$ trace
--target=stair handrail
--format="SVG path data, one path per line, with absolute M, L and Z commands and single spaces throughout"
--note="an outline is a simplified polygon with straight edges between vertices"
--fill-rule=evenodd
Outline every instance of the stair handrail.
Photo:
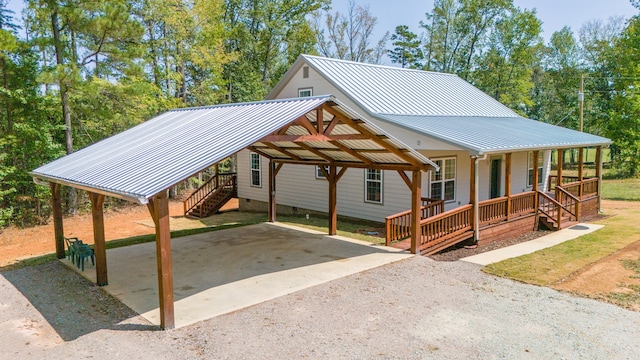
M 556 197 L 559 201 L 557 202 L 560 203 L 564 210 L 575 217 L 578 222 L 579 220 L 579 210 L 581 201 L 580 199 L 561 187 L 556 187 Z M 571 211 L 570 208 L 571 207 L 568 201 L 566 203 L 562 201 L 560 196 L 557 195 L 562 194 L 568 197 L 574 201 L 573 203 L 575 207 L 575 211 Z
M 185 215 L 194 208 L 198 205 L 211 194 L 215 190 L 220 187 L 219 177 L 224 177 L 228 176 L 235 177 L 237 173 L 217 173 L 204 183 L 197 189 L 188 197 L 183 201 L 184 207 L 184 213 Z
M 538 191 L 538 195 L 543 197 L 543 199 L 544 199 L 553 205 L 557 213 L 557 218 L 553 220 L 556 221 L 558 225 L 558 229 L 561 229 L 561 226 L 562 212 L 565 208 L 560 203 L 545 193 L 540 191 Z M 544 210 L 545 209 L 541 205 L 541 202 L 537 210 L 539 211 L 546 215 L 548 218 L 553 219 L 553 215 Z
M 207 200 L 210 199 L 215 198 L 216 195 L 224 190 L 225 190 L 231 185 L 232 189 L 236 190 L 235 189 L 236 185 L 236 176 L 230 176 L 226 181 L 218 186 L 214 191 L 210 193 L 210 195 L 201 200 L 201 202 L 204 207 L 207 203 Z

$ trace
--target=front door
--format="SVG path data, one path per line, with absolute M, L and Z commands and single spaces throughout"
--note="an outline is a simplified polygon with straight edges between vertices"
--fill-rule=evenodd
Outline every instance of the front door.
M 495 198 L 500 197 L 501 180 L 502 168 L 502 158 L 491 158 L 491 170 L 490 193 L 490 197 L 491 199 Z

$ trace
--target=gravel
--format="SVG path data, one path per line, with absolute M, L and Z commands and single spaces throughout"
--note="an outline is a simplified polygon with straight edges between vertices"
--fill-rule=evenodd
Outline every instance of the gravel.
M 121 304 L 73 272 L 56 262 L 0 273 L 0 324 L 3 330 L 0 340 L 0 359 L 59 359 L 76 358 L 119 359 L 272 359 L 276 358 L 347 359 L 415 359 L 419 358 L 446 359 L 474 358 L 489 359 L 575 359 L 639 359 L 640 314 L 610 305 L 545 288 L 518 283 L 481 273 L 480 266 L 463 262 L 437 262 L 425 257 L 414 257 L 409 259 L 323 284 L 235 312 L 172 331 L 158 331 Z

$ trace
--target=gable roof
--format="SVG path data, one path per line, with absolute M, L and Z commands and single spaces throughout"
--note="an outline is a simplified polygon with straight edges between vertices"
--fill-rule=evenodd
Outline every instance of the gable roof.
M 171 110 L 128 130 L 101 141 L 35 169 L 30 173 L 33 177 L 85 190 L 135 201 L 145 204 L 151 197 L 249 146 L 268 148 L 256 150 L 278 161 L 327 165 L 332 162 L 340 166 L 345 165 L 367 167 L 407 165 L 415 169 L 419 165 L 437 167 L 434 163 L 395 139 L 330 96 L 311 97 Z M 304 143 L 305 128 L 318 116 L 318 109 L 322 112 L 328 128 L 331 119 L 337 117 L 353 125 L 333 124 L 331 135 L 323 140 L 333 140 L 332 146 L 325 141 Z M 268 136 L 287 141 L 269 143 Z M 318 141 L 319 137 L 310 136 L 311 140 Z
M 456 75 L 376 65 L 305 55 L 301 55 L 270 94 L 269 99 L 277 96 L 303 65 L 308 65 L 363 109 L 373 118 L 438 139 L 478 155 L 486 153 L 532 149 L 548 149 L 608 145 L 612 142 L 605 138 L 524 118 L 496 100 Z

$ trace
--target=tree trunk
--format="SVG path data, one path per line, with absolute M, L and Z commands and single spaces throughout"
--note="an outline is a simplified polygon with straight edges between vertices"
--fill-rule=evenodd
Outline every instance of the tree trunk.
M 69 90 L 64 78 L 63 75 L 59 74 L 59 84 L 62 109 L 65 126 L 65 137 L 66 153 L 69 154 L 73 153 L 73 142 L 70 111 L 69 100 Z M 61 40 L 58 15 L 58 6 L 56 1 L 49 1 L 49 5 L 51 9 L 51 21 L 57 65 L 64 65 L 62 44 Z M 70 188 L 68 192 L 68 205 L 67 212 L 75 214 L 77 209 L 77 195 L 74 188 Z

